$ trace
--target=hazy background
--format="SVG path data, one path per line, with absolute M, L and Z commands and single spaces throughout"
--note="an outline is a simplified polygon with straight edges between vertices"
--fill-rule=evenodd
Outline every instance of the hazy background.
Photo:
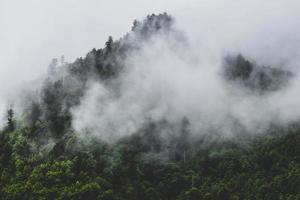
M 6 101 L 23 83 L 36 79 L 40 75 L 45 73 L 52 58 L 64 55 L 67 61 L 71 62 L 77 57 L 83 56 L 92 48 L 101 48 L 110 34 L 117 39 L 125 34 L 129 30 L 134 19 L 141 19 L 148 14 L 154 13 L 167 12 L 175 17 L 179 27 L 183 29 L 196 46 L 200 45 L 207 52 L 206 56 L 219 54 L 224 54 L 229 51 L 236 52 L 242 52 L 251 58 L 265 64 L 282 65 L 293 68 L 297 67 L 300 47 L 300 15 L 299 10 L 300 2 L 296 0 L 268 0 L 264 1 L 256 0 L 248 1 L 234 0 L 164 0 L 154 0 L 150 1 L 142 0 L 109 1 L 99 0 L 29 0 L 25 1 L 9 0 L 0 0 L 0 113 L 5 113 Z

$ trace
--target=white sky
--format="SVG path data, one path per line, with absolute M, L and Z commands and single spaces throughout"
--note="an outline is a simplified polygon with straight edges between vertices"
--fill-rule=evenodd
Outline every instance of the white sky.
M 291 0 L 203 0 L 74 0 L 0 0 L 0 104 L 3 112 L 3 107 L 6 97 L 19 85 L 26 81 L 33 80 L 46 71 L 47 66 L 52 58 L 64 55 L 67 61 L 71 62 L 77 57 L 83 56 L 92 48 L 101 48 L 110 34 L 117 39 L 129 31 L 134 19 L 141 19 L 148 14 L 154 13 L 167 12 L 173 15 L 181 25 L 193 30 L 206 40 L 218 41 L 226 46 L 237 45 L 239 50 L 247 47 L 255 49 L 256 45 L 250 45 L 256 38 L 261 37 L 256 43 L 270 52 L 269 44 L 289 40 L 293 41 L 280 45 L 281 50 L 292 52 L 298 48 L 288 45 L 292 43 L 299 47 L 300 43 L 296 45 L 295 41 L 299 42 L 299 36 L 300 18 L 299 14 L 300 2 Z M 273 48 L 269 55 L 279 55 L 278 51 Z M 243 39 L 249 39 L 246 43 L 238 42 Z M 279 37 L 273 37 L 274 33 Z M 210 37 L 212 34 L 217 37 Z

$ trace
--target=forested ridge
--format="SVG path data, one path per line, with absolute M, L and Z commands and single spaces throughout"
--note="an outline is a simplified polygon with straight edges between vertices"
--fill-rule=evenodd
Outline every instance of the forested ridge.
M 166 13 L 157 15 L 149 15 L 142 21 L 134 21 L 131 31 L 117 41 L 109 37 L 104 48 L 91 50 L 85 57 L 76 59 L 73 63 L 67 63 L 62 59 L 54 59 L 49 67 L 49 71 L 40 89 L 29 94 L 24 99 L 22 114 L 16 112 L 12 107 L 7 110 L 7 123 L 0 133 L 0 199 L 9 200 L 41 199 L 128 200 L 209 200 L 244 199 L 289 200 L 300 199 L 300 124 L 296 122 L 282 126 L 274 124 L 266 129 L 264 133 L 249 133 L 237 123 L 237 131 L 230 137 L 223 136 L 215 131 L 196 135 L 192 132 L 190 120 L 185 116 L 176 124 L 163 120 L 148 119 L 139 130 L 110 142 L 87 131 L 83 136 L 72 127 L 72 109 L 79 105 L 88 88 L 91 81 L 98 81 L 110 90 L 116 99 L 120 92 L 119 77 L 126 72 L 126 65 L 123 61 L 141 48 L 141 44 L 151 41 L 151 37 L 172 34 L 179 40 L 183 40 L 183 36 L 173 26 L 173 18 Z M 284 88 L 293 76 L 291 72 L 269 66 L 260 66 L 240 54 L 228 56 L 224 60 L 224 69 L 221 74 L 224 80 L 233 85 L 237 84 L 243 89 L 258 95 L 265 95 Z

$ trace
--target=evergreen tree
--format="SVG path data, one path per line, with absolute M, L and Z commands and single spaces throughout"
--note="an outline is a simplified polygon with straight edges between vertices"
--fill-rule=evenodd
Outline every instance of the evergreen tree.
M 14 116 L 14 112 L 13 108 L 9 108 L 7 111 L 7 131 L 8 131 L 10 132 L 15 130 L 15 123 Z

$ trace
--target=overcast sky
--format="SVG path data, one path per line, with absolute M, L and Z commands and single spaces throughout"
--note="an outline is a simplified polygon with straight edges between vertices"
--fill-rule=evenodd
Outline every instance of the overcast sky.
M 175 17 L 181 27 L 186 28 L 188 34 L 198 35 L 199 44 L 208 45 L 207 49 L 231 46 L 235 46 L 234 50 L 241 51 L 248 48 L 250 55 L 266 60 L 275 55 L 284 61 L 293 57 L 298 57 L 300 30 L 300 17 L 299 13 L 300 2 L 296 0 L 269 0 L 263 1 L 257 0 L 147 0 L 63 0 L 0 0 L 0 102 L 2 109 L 6 98 L 16 86 L 21 85 L 25 81 L 33 80 L 46 71 L 48 65 L 52 58 L 64 55 L 67 61 L 71 62 L 77 57 L 83 56 L 92 48 L 101 48 L 110 34 L 117 39 L 129 31 L 134 19 L 141 19 L 148 14 L 154 13 L 167 12 Z M 260 51 L 255 51 L 259 45 Z M 265 52 L 262 56 L 261 51 Z

